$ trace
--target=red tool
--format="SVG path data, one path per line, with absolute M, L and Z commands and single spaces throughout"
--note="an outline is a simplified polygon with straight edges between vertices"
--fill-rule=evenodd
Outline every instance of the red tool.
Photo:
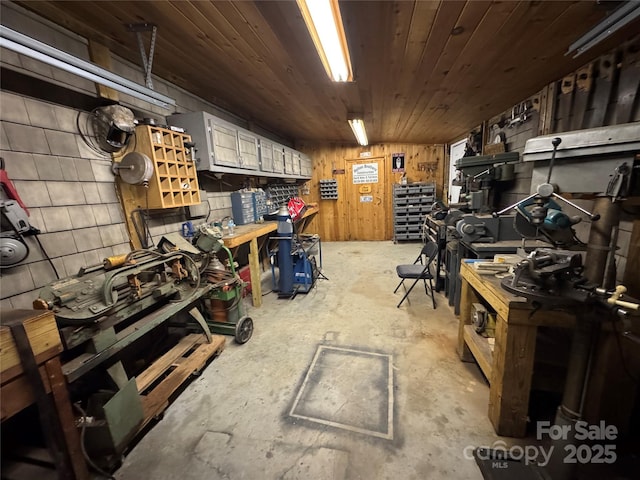
M 9 199 L 17 201 L 21 208 L 29 215 L 28 209 L 22 201 L 15 187 L 9 178 L 5 169 L 5 164 L 4 159 L 0 156 L 0 185 Z

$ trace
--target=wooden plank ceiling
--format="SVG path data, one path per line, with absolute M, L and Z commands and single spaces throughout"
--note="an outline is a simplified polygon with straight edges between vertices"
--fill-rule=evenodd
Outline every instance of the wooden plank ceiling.
M 153 72 L 240 116 L 294 140 L 354 142 L 346 120 L 348 112 L 364 112 L 370 142 L 443 143 L 451 141 L 492 116 L 507 109 L 629 37 L 640 28 L 637 20 L 596 48 L 575 60 L 563 55 L 569 45 L 606 16 L 607 10 L 596 1 L 489 1 L 470 0 L 464 1 L 340 1 L 355 77 L 353 84 L 333 84 L 324 73 L 295 1 L 53 1 L 26 1 L 19 4 L 81 35 L 104 44 L 116 54 L 140 65 L 141 61 L 135 35 L 127 31 L 125 24 L 149 22 L 158 26 Z

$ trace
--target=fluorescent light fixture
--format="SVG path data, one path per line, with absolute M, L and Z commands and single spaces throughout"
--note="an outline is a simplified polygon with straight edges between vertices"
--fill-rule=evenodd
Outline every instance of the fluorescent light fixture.
M 89 80 L 109 87 L 113 89 L 149 103 L 168 109 L 176 103 L 174 99 L 122 77 L 92 63 L 71 55 L 9 28 L 0 25 L 0 46 L 43 62 Z
M 368 141 L 363 119 L 349 119 L 348 121 L 351 128 L 358 142 L 362 146 L 368 146 Z
M 636 18 L 640 15 L 640 2 L 636 0 L 626 2 L 610 13 L 608 17 L 593 28 L 571 45 L 565 55 L 568 55 L 575 51 L 576 52 L 573 58 L 575 58 L 602 41 L 616 31 Z
M 349 53 L 339 8 L 338 0 L 297 0 L 302 15 L 327 74 L 335 82 L 348 82 L 353 80 Z

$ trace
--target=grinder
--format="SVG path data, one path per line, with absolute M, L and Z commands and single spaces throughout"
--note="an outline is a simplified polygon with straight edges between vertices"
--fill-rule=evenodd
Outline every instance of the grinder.
M 15 187 L 9 178 L 4 168 L 4 159 L 0 157 L 0 214 L 1 218 L 0 239 L 0 268 L 5 268 L 15 266 L 24 260 L 29 255 L 29 249 L 23 238 L 23 235 L 38 233 L 37 229 L 31 226 L 28 219 L 28 211 L 21 199 Z

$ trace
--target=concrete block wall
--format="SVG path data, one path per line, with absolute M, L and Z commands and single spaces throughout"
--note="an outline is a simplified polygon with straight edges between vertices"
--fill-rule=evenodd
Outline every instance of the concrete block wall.
M 62 278 L 74 274 L 82 267 L 101 263 L 105 257 L 130 252 L 129 242 L 110 167 L 112 161 L 108 155 L 95 152 L 83 140 L 76 127 L 76 119 L 86 120 L 86 113 L 0 90 L 0 124 L 3 133 L 0 137 L 0 155 L 5 159 L 5 169 L 30 213 L 30 224 L 40 230 L 39 240 Z M 33 235 L 25 238 L 31 252 L 23 264 L 1 271 L 0 295 L 2 308 L 30 308 L 41 287 L 55 280 L 55 274 Z

